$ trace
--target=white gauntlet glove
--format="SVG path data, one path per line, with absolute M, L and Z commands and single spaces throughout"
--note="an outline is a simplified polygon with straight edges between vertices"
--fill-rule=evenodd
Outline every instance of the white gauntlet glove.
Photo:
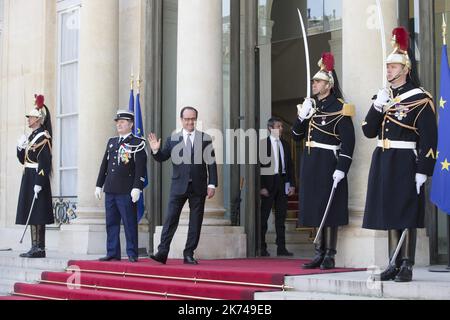
M 303 121 L 308 118 L 309 115 L 313 107 L 313 105 L 311 99 L 308 98 L 307 97 L 302 105 L 297 105 L 298 113 L 298 117 L 299 117 L 301 121 Z
M 139 201 L 141 193 L 141 190 L 136 188 L 134 189 L 132 189 L 131 193 L 132 201 L 133 203 L 137 203 Z
M 376 100 L 374 101 L 374 105 L 377 111 L 378 111 L 381 113 L 385 112 L 384 111 L 384 107 L 390 100 L 390 94 L 388 90 L 389 89 L 384 88 L 379 90 Z
M 38 185 L 35 185 L 34 188 L 34 196 L 37 200 L 38 199 L 38 195 L 39 193 L 42 189 L 42 187 Z
M 17 141 L 17 147 L 19 151 L 20 151 L 26 148 L 28 144 L 28 139 L 26 135 L 22 135 Z
M 96 187 L 95 192 L 95 196 L 97 200 L 101 200 L 102 196 L 102 188 L 98 187 Z
M 339 170 L 336 170 L 333 175 L 334 182 L 334 186 L 337 187 L 337 186 L 345 177 L 345 173 Z
M 423 174 L 417 173 L 415 179 L 416 183 L 417 193 L 419 196 L 421 192 L 421 187 L 424 185 L 427 180 L 427 176 Z

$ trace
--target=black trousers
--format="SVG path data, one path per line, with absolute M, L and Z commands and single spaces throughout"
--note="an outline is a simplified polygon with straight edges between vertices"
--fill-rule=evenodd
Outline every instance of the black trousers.
M 274 177 L 274 186 L 272 191 L 268 197 L 261 196 L 261 250 L 267 250 L 267 245 L 265 239 L 268 227 L 268 219 L 274 205 L 275 207 L 275 218 L 276 238 L 276 242 L 278 249 L 285 250 L 285 223 L 288 205 L 288 197 L 285 192 L 285 184 L 282 177 L 279 174 Z
M 186 193 L 182 195 L 171 195 L 169 202 L 168 213 L 163 228 L 161 238 L 161 242 L 158 248 L 158 253 L 164 255 L 168 255 L 171 243 L 178 226 L 180 217 L 183 207 L 187 200 L 189 201 L 190 212 L 189 221 L 189 225 L 187 241 L 185 247 L 184 256 L 193 256 L 199 242 L 204 213 L 204 210 L 206 198 L 204 195 L 196 195 L 190 182 Z

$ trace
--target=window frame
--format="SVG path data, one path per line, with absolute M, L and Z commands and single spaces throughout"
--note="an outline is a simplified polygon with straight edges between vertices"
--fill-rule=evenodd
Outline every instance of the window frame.
M 77 58 L 62 62 L 62 44 L 63 36 L 62 31 L 63 15 L 72 12 L 78 11 L 78 15 L 80 15 L 81 7 L 81 0 L 62 0 L 57 2 L 57 18 L 58 38 L 57 73 L 57 90 L 56 121 L 55 149 L 57 168 L 55 176 L 55 194 L 64 197 L 76 196 L 76 190 L 74 194 L 62 194 L 62 184 L 61 180 L 64 172 L 71 172 L 75 171 L 78 177 L 78 166 L 66 167 L 62 167 L 62 153 L 63 149 L 62 132 L 63 128 L 62 123 L 64 119 L 75 118 L 78 122 L 79 112 L 79 106 L 77 106 L 77 112 L 62 113 L 61 89 L 62 75 L 62 67 L 76 64 L 77 73 L 79 76 L 80 66 L 79 68 L 80 56 L 80 46 L 79 44 L 80 40 L 78 37 L 78 47 Z M 77 77 L 78 87 L 79 89 L 79 77 Z M 79 90 L 77 93 L 79 97 Z

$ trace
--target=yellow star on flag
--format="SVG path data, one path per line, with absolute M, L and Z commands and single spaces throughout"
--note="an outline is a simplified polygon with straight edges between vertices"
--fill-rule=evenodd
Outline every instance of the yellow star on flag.
M 442 164 L 442 171 L 446 170 L 449 171 L 450 171 L 450 162 L 449 164 L 448 159 L 444 159 L 446 160 L 440 164 Z
M 447 101 L 444 100 L 442 96 L 439 103 L 440 105 L 440 107 L 444 109 L 447 102 Z

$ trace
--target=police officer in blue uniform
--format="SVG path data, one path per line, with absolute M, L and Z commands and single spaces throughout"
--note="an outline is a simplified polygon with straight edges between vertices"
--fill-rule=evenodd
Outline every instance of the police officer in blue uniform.
M 313 78 L 313 88 L 314 100 L 308 99 L 299 107 L 298 117 L 293 128 L 293 139 L 299 142 L 306 140 L 306 145 L 300 169 L 299 210 L 299 225 L 307 227 L 320 227 L 332 188 L 337 185 L 334 198 L 324 225 L 324 229 L 315 248 L 315 256 L 311 262 L 303 265 L 304 269 L 320 268 L 324 270 L 335 268 L 335 256 L 337 248 L 338 227 L 348 225 L 348 190 L 347 175 L 351 166 L 355 142 L 355 136 L 352 118 L 354 114 L 354 106 L 344 102 L 336 74 L 334 70 L 334 56 L 330 53 L 324 53 L 319 63 L 321 69 Z
M 380 275 L 380 281 L 394 280 L 399 283 L 412 281 L 412 271 L 415 259 L 417 228 L 424 228 L 425 202 L 424 185 L 428 176 L 432 176 L 437 156 L 437 127 L 435 109 L 431 95 L 421 88 L 415 72 L 415 61 L 409 48 L 409 33 L 403 28 L 396 28 L 393 32 L 393 40 L 395 44 L 395 51 L 387 58 L 387 75 L 390 87 L 379 90 L 363 124 L 363 131 L 366 137 L 379 139 L 373 155 L 370 171 L 363 227 L 367 229 L 388 231 L 389 260 L 392 259 L 401 238 L 401 234 L 406 230 L 406 238 L 394 263 L 389 265 Z
M 121 220 L 124 224 L 127 247 L 127 254 L 130 262 L 138 262 L 138 228 L 137 205 L 144 187 L 147 157 L 145 140 L 133 135 L 132 131 L 134 120 L 134 113 L 126 111 L 118 111 L 116 119 L 116 125 L 119 136 L 109 139 L 100 169 L 97 181 L 95 195 L 97 199 L 101 200 L 102 188 L 105 193 L 106 222 L 107 240 L 107 253 L 106 257 L 100 259 L 100 261 L 121 261 L 120 232 Z

